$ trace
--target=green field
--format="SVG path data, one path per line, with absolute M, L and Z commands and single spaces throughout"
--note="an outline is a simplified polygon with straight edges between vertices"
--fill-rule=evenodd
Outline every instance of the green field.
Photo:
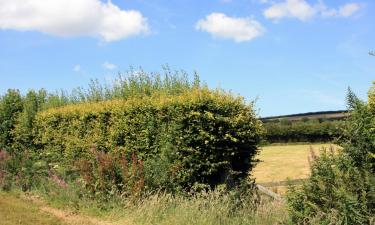
M 327 148 L 331 146 L 330 144 L 303 144 L 299 145 L 298 144 L 294 145 L 275 145 L 262 147 L 260 153 L 258 157 L 261 161 L 256 167 L 253 172 L 253 175 L 256 179 L 257 183 L 264 183 L 279 182 L 286 181 L 288 178 L 292 180 L 304 179 L 309 176 L 309 164 L 308 159 L 310 155 L 310 149 L 312 148 L 317 154 L 321 148 Z M 336 148 L 338 146 L 333 146 Z

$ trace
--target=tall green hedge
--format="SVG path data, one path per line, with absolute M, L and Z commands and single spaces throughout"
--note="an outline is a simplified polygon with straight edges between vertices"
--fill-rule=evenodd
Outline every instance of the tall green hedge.
M 341 136 L 342 136 L 342 129 L 345 121 L 322 121 L 316 120 L 298 121 L 294 122 L 285 120 L 286 121 L 267 122 L 263 124 L 266 130 L 265 140 L 270 143 L 297 142 L 328 142 L 333 141 Z
M 71 105 L 59 108 L 54 108 L 37 114 L 34 125 L 35 144 L 42 146 L 41 153 L 52 162 L 69 164 L 80 158 L 90 156 L 90 150 L 93 146 L 100 151 L 121 153 L 125 154 L 135 152 L 148 166 L 163 167 L 154 169 L 181 187 L 190 187 L 196 184 L 202 184 L 212 186 L 223 183 L 232 184 L 247 176 L 247 172 L 253 167 L 262 128 L 261 122 L 257 120 L 251 104 L 246 104 L 243 99 L 221 91 L 212 91 L 205 88 L 198 88 L 175 96 L 160 94 L 135 98 Z M 161 174 L 153 174 L 158 178 Z

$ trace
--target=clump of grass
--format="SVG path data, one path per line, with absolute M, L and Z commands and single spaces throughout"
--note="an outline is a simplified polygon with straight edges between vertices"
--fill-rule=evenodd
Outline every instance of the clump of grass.
M 238 224 L 277 224 L 287 221 L 287 215 L 283 203 L 269 200 L 263 200 L 255 207 L 251 199 L 244 203 L 239 207 L 230 194 L 223 194 L 218 191 L 214 191 L 197 195 L 193 197 L 175 196 L 167 194 L 160 194 L 154 195 L 148 198 L 135 208 L 131 209 L 132 213 L 128 214 L 126 219 L 130 218 L 134 224 L 156 224 L 165 225 L 182 224 L 187 225 L 192 224 L 201 224 L 214 225 L 219 224 L 223 225 Z

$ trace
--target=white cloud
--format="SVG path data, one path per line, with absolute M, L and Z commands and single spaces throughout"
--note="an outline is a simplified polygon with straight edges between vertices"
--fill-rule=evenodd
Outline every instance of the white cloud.
M 319 0 L 315 5 L 310 4 L 305 0 L 287 0 L 277 3 L 272 3 L 271 6 L 264 10 L 263 14 L 266 18 L 274 20 L 279 20 L 283 18 L 296 18 L 303 21 L 309 20 L 315 16 L 319 15 L 326 18 L 329 17 L 347 17 L 351 16 L 357 12 L 362 6 L 358 3 L 348 3 L 339 7 L 338 9 L 333 8 L 329 8 L 324 4 L 323 0 Z
M 347 4 L 343 5 L 345 6 L 340 7 L 339 11 L 339 15 L 343 17 L 347 17 L 352 15 L 358 11 L 361 8 L 360 4 L 356 3 L 349 3 Z
M 265 30 L 261 24 L 255 20 L 250 18 L 242 18 L 230 17 L 222 13 L 212 13 L 207 15 L 205 19 L 199 20 L 196 24 L 196 29 L 210 33 L 215 37 L 225 39 L 232 39 L 238 42 L 249 41 L 257 37 L 262 35 L 265 31 Z
M 324 17 L 349 17 L 353 15 L 357 12 L 362 8 L 362 5 L 358 3 L 347 3 L 347 4 L 340 6 L 339 9 L 331 9 L 327 8 L 324 4 L 322 4 L 321 9 L 321 15 Z
M 117 68 L 118 67 L 114 64 L 107 62 L 105 62 L 105 64 L 104 62 L 102 66 L 106 69 L 109 70 L 113 70 Z
M 105 3 L 98 0 L 4 0 L 0 0 L 0 29 L 10 29 L 20 31 L 37 31 L 53 35 L 66 37 L 79 36 L 91 36 L 98 37 L 107 42 L 119 40 L 131 36 L 149 32 L 147 21 L 139 11 L 131 10 L 123 10 L 109 1 Z
M 269 19 L 273 19 L 290 18 L 297 18 L 301 20 L 306 20 L 314 16 L 315 12 L 314 8 L 307 3 L 306 1 L 302 0 L 286 0 L 285 2 L 273 4 L 271 7 L 267 8 L 264 12 L 264 16 Z
M 81 70 L 81 66 L 78 64 L 74 66 L 73 69 L 74 72 L 80 72 Z

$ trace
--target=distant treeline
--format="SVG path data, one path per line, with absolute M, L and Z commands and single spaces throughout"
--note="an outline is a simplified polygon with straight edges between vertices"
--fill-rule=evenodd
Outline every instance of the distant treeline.
M 338 110 L 334 111 L 326 111 L 312 112 L 293 114 L 288 115 L 276 116 L 265 117 L 259 118 L 264 122 L 268 122 L 278 120 L 283 120 L 283 119 L 291 121 L 298 121 L 306 119 L 317 119 L 321 121 L 333 120 L 337 120 L 344 119 L 350 115 L 349 111 L 347 110 Z
M 287 119 L 274 120 L 263 123 L 266 130 L 265 139 L 266 142 L 273 143 L 298 142 L 329 142 L 333 141 L 338 138 L 342 135 L 342 128 L 344 124 L 343 120 L 316 119 L 311 119 L 305 118 L 299 121 L 291 121 Z

